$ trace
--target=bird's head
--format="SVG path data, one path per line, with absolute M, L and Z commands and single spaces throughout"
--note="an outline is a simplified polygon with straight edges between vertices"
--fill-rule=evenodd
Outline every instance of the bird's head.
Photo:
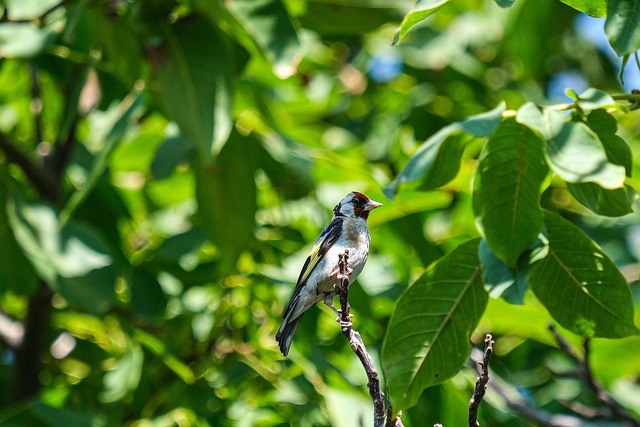
M 334 216 L 343 216 L 347 217 L 367 219 L 370 211 L 383 205 L 381 203 L 374 201 L 364 194 L 359 192 L 353 192 L 349 194 L 335 207 L 333 212 Z

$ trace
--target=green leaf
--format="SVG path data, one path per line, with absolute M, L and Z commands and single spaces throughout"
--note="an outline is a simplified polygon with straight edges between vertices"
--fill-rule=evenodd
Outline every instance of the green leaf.
M 392 44 L 398 44 L 401 40 L 408 32 L 412 28 L 418 24 L 446 4 L 450 0 L 418 0 L 415 6 L 404 18 L 399 28 L 395 32 Z
M 195 146 L 201 158 L 208 164 L 220 150 L 228 138 L 232 126 L 231 111 L 231 76 L 234 59 L 228 40 L 225 35 L 202 20 L 196 19 L 188 22 L 180 21 L 172 25 L 162 26 L 168 45 L 165 50 L 157 54 L 158 60 L 153 63 L 158 76 L 158 88 L 157 92 L 160 102 L 170 119 L 177 123 L 184 137 Z
M 13 230 L 11 229 L 7 215 L 6 207 L 7 203 L 7 192 L 4 185 L 0 185 L 0 246 L 2 249 L 2 256 L 0 256 L 0 291 L 5 292 L 9 290 L 21 295 L 29 295 L 36 287 L 36 276 L 33 268 L 21 250 L 14 236 Z
M 62 0 L 4 0 L 3 5 L 6 9 L 8 18 L 12 21 L 23 20 L 33 20 L 42 16 L 46 12 L 60 4 Z
M 593 88 L 589 88 L 579 94 L 570 89 L 566 90 L 566 94 L 571 97 L 584 113 L 587 114 L 593 110 L 605 108 L 616 108 L 621 104 L 617 104 L 613 98 L 606 92 Z
M 595 134 L 584 123 L 569 121 L 562 112 L 547 108 L 540 112 L 535 105 L 527 103 L 517 113 L 516 120 L 538 133 L 546 140 L 546 153 L 547 162 L 554 172 L 566 181 L 572 183 L 595 182 L 608 189 L 622 188 L 625 177 L 625 168 L 608 162 L 607 153 Z
M 512 7 L 516 0 L 495 0 L 496 4 L 501 7 L 504 8 Z
M 45 50 L 54 40 L 55 34 L 51 29 L 39 27 L 31 23 L 10 23 L 0 23 L 0 58 L 28 58 L 36 56 Z
M 139 115 L 143 104 L 142 97 L 142 87 L 135 87 L 132 91 L 117 107 L 118 113 L 110 130 L 104 139 L 103 145 L 90 168 L 85 182 L 83 186 L 71 195 L 62 210 L 60 217 L 63 224 L 72 216 L 74 212 L 85 200 L 97 184 L 107 167 L 110 156 L 119 143 L 124 139 L 132 124 Z
M 634 310 L 629 286 L 620 271 L 594 242 L 572 223 L 553 213 L 545 212 L 545 222 L 547 233 L 549 252 L 547 256 L 533 266 L 529 280 L 532 290 L 556 321 L 566 328 L 584 337 L 619 338 L 639 333 L 633 322 Z
M 396 179 L 383 189 L 386 196 L 391 199 L 403 188 L 412 189 L 419 188 L 423 190 L 432 189 L 444 185 L 456 176 L 460 167 L 460 160 L 466 143 L 470 139 L 469 135 L 473 137 L 486 137 L 495 131 L 501 121 L 505 106 L 503 102 L 497 107 L 490 111 L 470 117 L 463 121 L 453 123 L 443 128 L 422 144 L 418 150 L 409 160 Z
M 255 166 L 250 160 L 254 149 L 253 144 L 259 144 L 254 139 L 242 137 L 238 132 L 234 131 L 213 164 L 209 166 L 201 164 L 196 164 L 196 195 L 199 207 L 199 214 L 202 226 L 210 240 L 220 249 L 221 257 L 221 271 L 230 271 L 234 266 L 239 256 L 254 235 L 256 205 Z
M 398 301 L 388 327 L 382 350 L 383 367 L 388 384 L 391 402 L 396 410 L 402 410 L 413 406 L 424 389 L 442 382 L 456 374 L 470 354 L 470 337 L 482 315 L 487 304 L 488 297 L 483 285 L 482 270 L 478 257 L 479 238 L 463 244 L 433 265 L 405 291 Z
M 609 42 L 618 56 L 623 56 L 631 54 L 637 51 L 640 47 L 640 27 L 637 22 L 640 22 L 640 0 L 608 0 L 607 14 L 607 18 L 605 22 L 605 33 Z
M 603 18 L 607 16 L 607 0 L 558 0 L 581 12 L 591 16 L 599 18 Z
M 591 112 L 587 118 L 587 123 L 591 130 L 596 133 L 606 152 L 609 161 L 614 164 L 619 165 L 624 167 L 626 171 L 626 175 L 630 177 L 632 172 L 633 166 L 632 152 L 628 143 L 622 138 L 616 134 L 617 130 L 617 121 L 614 116 L 602 109 L 598 109 Z
M 513 267 L 522 253 L 531 247 L 541 230 L 543 216 L 539 201 L 542 186 L 548 173 L 548 169 L 544 158 L 543 143 L 531 130 L 512 119 L 503 122 L 494 134 L 489 137 L 481 154 L 477 171 L 474 181 L 473 204 L 477 222 L 482 228 L 485 238 L 494 253 L 504 262 Z
M 94 313 L 102 313 L 110 306 L 113 299 L 117 269 L 113 262 L 113 258 L 102 238 L 92 229 L 71 220 L 61 226 L 55 211 L 48 205 L 37 203 L 26 204 L 14 198 L 9 205 L 8 215 L 18 243 L 38 274 L 54 291 L 59 293 L 72 304 Z
M 155 179 L 160 180 L 168 177 L 174 172 L 177 167 L 190 161 L 193 155 L 193 151 L 192 146 L 187 143 L 180 137 L 171 137 L 164 140 L 158 147 L 156 151 L 150 167 L 151 172 Z
M 511 304 L 521 305 L 524 304 L 524 296 L 529 287 L 528 283 L 529 259 L 521 260 L 516 267 L 512 267 L 506 264 L 497 257 L 492 251 L 485 239 L 482 239 L 479 248 L 479 257 L 482 267 L 485 286 L 490 296 L 495 298 L 500 297 Z
M 274 72 L 281 78 L 287 78 L 294 73 L 300 53 L 300 45 L 296 30 L 292 24 L 287 11 L 281 0 L 237 0 L 229 3 L 229 9 L 237 18 L 266 54 L 268 58 L 275 66 Z
M 167 302 L 167 298 L 162 289 L 155 276 L 145 271 L 138 267 L 133 270 L 129 282 L 129 288 L 131 296 L 131 307 L 137 314 L 151 318 L 162 315 L 165 310 Z
M 104 375 L 103 380 L 104 388 L 98 397 L 101 402 L 106 403 L 113 403 L 121 400 L 129 393 L 135 390 L 138 386 L 141 376 L 143 363 L 144 359 L 142 350 L 137 346 L 129 346 L 127 351 L 118 361 L 114 368 L 109 371 Z
M 583 183 L 577 184 L 567 183 L 567 188 L 574 198 L 581 204 L 596 214 L 611 217 L 619 217 L 633 212 L 632 205 L 638 198 L 637 192 L 631 187 L 627 185 L 621 188 L 611 190 L 605 189 L 594 183 Z

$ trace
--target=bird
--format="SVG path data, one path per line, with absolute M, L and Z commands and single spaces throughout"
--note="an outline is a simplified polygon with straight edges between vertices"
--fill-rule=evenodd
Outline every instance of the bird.
M 338 265 L 339 255 L 348 250 L 349 261 L 347 273 L 351 282 L 355 281 L 363 269 L 368 257 L 370 242 L 370 236 L 367 221 L 370 212 L 383 205 L 360 192 L 352 191 L 335 206 L 332 219 L 323 229 L 314 244 L 310 254 L 306 259 L 289 303 L 283 314 L 283 322 L 276 335 L 276 340 L 283 355 L 288 356 L 293 337 L 304 313 L 321 300 L 340 317 L 340 311 L 333 306 L 332 300 L 338 294 L 341 276 Z

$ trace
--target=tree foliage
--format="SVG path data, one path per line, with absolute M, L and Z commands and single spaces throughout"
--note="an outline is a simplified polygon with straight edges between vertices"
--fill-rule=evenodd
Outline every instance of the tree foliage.
M 638 279 L 640 253 L 637 202 L 638 92 L 625 93 L 617 75 L 637 85 L 638 0 L 418 0 L 163 0 L 159 1 L 5 0 L 0 21 L 0 256 L 0 383 L 0 422 L 16 425 L 354 425 L 373 416 L 363 376 L 332 315 L 314 307 L 302 321 L 288 360 L 281 356 L 273 338 L 302 262 L 336 202 L 354 189 L 386 203 L 369 217 L 373 243 L 367 267 L 349 294 L 355 324 L 383 371 L 385 392 L 406 425 L 465 425 L 475 374 L 466 361 L 473 346 L 482 346 L 485 332 L 495 337 L 492 380 L 480 413 L 481 425 L 521 426 L 525 415 L 540 424 L 549 413 L 625 426 L 640 416 L 639 393 Z M 532 412 L 522 415 L 509 395 L 526 401 Z M 615 59 L 589 36 L 595 32 L 615 53 Z M 551 321 L 567 342 L 557 339 L 546 327 Z M 570 373 L 576 362 L 583 380 Z

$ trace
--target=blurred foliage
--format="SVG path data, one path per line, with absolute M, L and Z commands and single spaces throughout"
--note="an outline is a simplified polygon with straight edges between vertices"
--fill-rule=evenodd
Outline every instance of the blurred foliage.
M 577 376 L 571 358 L 557 346 L 546 326 L 552 320 L 578 353 L 584 336 L 592 339 L 589 356 L 594 376 L 631 416 L 640 417 L 639 302 L 640 243 L 636 192 L 639 188 L 637 94 L 624 94 L 617 76 L 622 62 L 632 69 L 639 43 L 637 2 L 630 0 L 457 0 L 131 0 L 5 0 L 0 7 L 0 239 L 0 388 L 1 425 L 268 426 L 370 425 L 372 409 L 364 373 L 325 307 L 311 309 L 298 330 L 288 360 L 281 356 L 273 337 L 305 257 L 335 204 L 350 190 L 362 191 L 386 204 L 370 216 L 372 246 L 368 264 L 350 293 L 354 324 L 387 377 L 390 394 L 406 425 L 464 425 L 476 374 L 467 361 L 470 345 L 482 346 L 487 331 L 495 336 L 494 374 L 539 411 L 580 418 L 601 404 Z M 528 422 L 490 389 L 480 411 L 481 425 L 522 426 Z M 593 26 L 621 57 L 612 62 L 610 54 L 585 35 Z M 420 353 L 424 364 L 407 364 L 406 356 Z M 397 361 L 413 375 L 408 380 L 398 376 Z M 585 21 L 583 13 L 607 19 Z

